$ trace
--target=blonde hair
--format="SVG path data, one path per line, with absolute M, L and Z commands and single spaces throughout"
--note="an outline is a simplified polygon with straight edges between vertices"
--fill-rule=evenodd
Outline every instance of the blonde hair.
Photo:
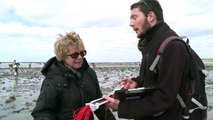
M 67 55 L 67 54 L 71 52 L 69 49 L 72 45 L 73 46 L 84 49 L 85 51 L 85 48 L 82 40 L 79 35 L 75 32 L 68 32 L 70 33 L 66 33 L 66 35 L 63 35 L 59 34 L 59 36 L 56 41 L 54 45 L 54 50 L 56 57 L 58 61 L 63 61 Z

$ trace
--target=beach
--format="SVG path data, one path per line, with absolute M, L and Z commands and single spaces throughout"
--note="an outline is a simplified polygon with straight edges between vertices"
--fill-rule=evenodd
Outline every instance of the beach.
M 41 85 L 44 78 L 40 72 L 42 67 L 45 63 L 21 63 L 20 65 L 19 74 L 14 77 L 13 72 L 6 64 L 0 64 L 0 120 L 10 120 L 14 119 L 19 120 L 33 120 L 31 113 L 35 105 L 37 98 L 39 94 Z M 101 89 L 103 92 L 103 94 L 107 94 L 111 92 L 117 86 L 119 81 L 124 77 L 132 77 L 138 75 L 140 63 L 136 62 L 128 63 L 90 63 L 91 67 L 93 67 L 97 74 Z M 213 71 L 212 67 L 208 67 L 208 74 L 206 78 L 206 89 L 208 100 L 208 120 L 212 120 L 213 118 Z M 112 112 L 116 115 L 117 116 L 116 112 Z M 116 119 L 125 120 L 118 118 Z

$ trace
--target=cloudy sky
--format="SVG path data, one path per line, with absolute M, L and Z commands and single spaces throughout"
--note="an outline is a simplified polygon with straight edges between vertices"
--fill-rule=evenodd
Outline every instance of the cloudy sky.
M 89 62 L 135 62 L 140 61 L 141 55 L 136 46 L 138 40 L 134 32 L 130 26 L 129 28 L 130 5 L 139 0 L 0 0 L 0 62 L 12 61 L 15 59 L 20 62 L 29 62 L 27 61 L 43 62 L 47 61 L 50 57 L 54 56 L 53 45 L 57 37 L 57 34 L 65 34 L 66 32 L 75 31 L 80 34 L 80 35 L 83 40 L 88 53 L 86 57 Z M 191 47 L 203 58 L 213 58 L 213 7 L 212 0 L 159 0 L 164 10 L 164 16 L 165 20 L 170 26 L 173 29 L 180 35 L 189 36 Z

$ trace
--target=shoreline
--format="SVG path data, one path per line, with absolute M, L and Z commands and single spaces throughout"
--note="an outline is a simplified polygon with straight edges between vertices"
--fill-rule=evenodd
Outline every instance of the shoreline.
M 139 61 L 137 62 L 87 62 L 91 65 L 89 66 L 96 67 L 140 67 L 141 62 Z M 20 66 L 18 67 L 23 68 L 39 68 L 44 66 L 45 64 L 45 62 L 17 62 L 20 63 Z M 202 59 L 203 62 L 206 67 L 213 67 L 213 58 L 206 58 Z M 0 62 L 0 68 L 9 68 L 9 64 L 11 64 L 14 62 Z

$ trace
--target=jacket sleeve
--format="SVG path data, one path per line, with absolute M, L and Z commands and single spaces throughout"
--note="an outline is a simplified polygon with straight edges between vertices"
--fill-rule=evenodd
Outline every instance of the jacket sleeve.
M 142 70 L 143 65 L 143 61 L 142 60 L 141 65 L 139 73 L 139 76 L 131 78 L 131 79 L 137 83 L 138 85 L 138 87 L 143 87 L 143 83 L 142 76 L 143 70 L 142 72 L 143 68 Z
M 138 84 L 138 87 L 142 87 L 142 81 L 143 83 L 141 76 L 137 76 L 137 77 L 130 78 Z
M 168 44 L 167 48 L 165 50 L 163 55 L 161 59 L 162 60 L 160 65 L 159 66 L 159 76 L 157 80 L 159 83 L 157 86 L 158 89 L 150 95 L 145 96 L 143 99 L 132 100 L 126 101 L 121 101 L 118 108 L 118 116 L 124 118 L 144 118 L 152 116 L 156 114 L 164 111 L 173 106 L 176 100 L 176 97 L 180 86 L 183 75 L 184 68 L 186 64 L 186 62 L 188 55 L 186 48 L 183 43 L 174 41 L 174 42 Z
M 53 84 L 50 83 L 48 79 L 45 79 L 42 84 L 41 91 L 39 97 L 38 97 L 36 105 L 31 114 L 34 118 L 36 120 L 55 120 L 55 116 L 54 115 L 56 111 L 54 110 L 57 110 L 57 92 Z

